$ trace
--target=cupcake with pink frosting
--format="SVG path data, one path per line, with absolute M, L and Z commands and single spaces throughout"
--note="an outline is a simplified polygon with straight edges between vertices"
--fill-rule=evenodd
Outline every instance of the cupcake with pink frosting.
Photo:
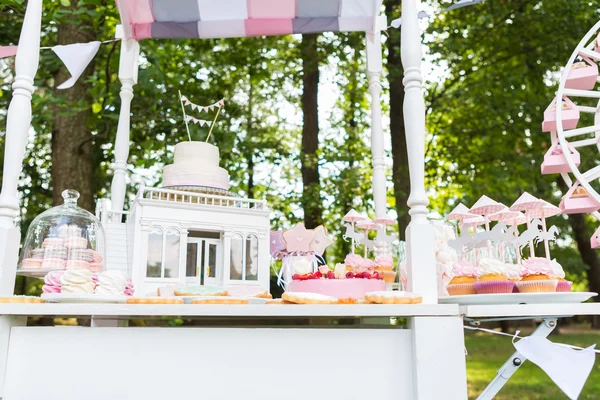
M 362 257 L 356 254 L 351 254 L 347 255 L 344 262 L 346 266 L 348 271 L 355 272 L 369 272 L 374 269 L 375 265 L 373 261 Z
M 474 285 L 478 278 L 477 270 L 475 266 L 469 262 L 464 260 L 458 260 L 454 265 L 452 271 L 453 278 L 450 281 L 447 287 L 448 292 L 450 296 L 476 294 L 475 286 Z
M 516 283 L 518 289 L 520 293 L 541 292 L 555 292 L 557 287 L 558 281 L 553 275 L 551 260 L 539 257 L 532 257 L 522 261 L 521 277 L 521 281 Z
M 395 281 L 396 275 L 393 268 L 394 266 L 393 258 L 388 255 L 379 255 L 374 259 L 375 268 L 374 266 L 375 271 L 379 272 L 379 275 L 383 277 L 383 280 L 387 283 L 392 283 Z
M 42 288 L 43 293 L 61 293 L 61 282 L 60 278 L 64 272 L 62 271 L 50 271 L 44 278 L 44 284 Z

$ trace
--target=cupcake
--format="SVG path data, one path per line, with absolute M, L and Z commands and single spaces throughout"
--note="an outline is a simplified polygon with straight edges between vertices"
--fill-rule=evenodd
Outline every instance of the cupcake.
M 477 282 L 477 271 L 474 265 L 464 260 L 459 260 L 454 265 L 452 272 L 453 277 L 450 281 L 447 287 L 448 292 L 450 296 L 476 294 L 474 283 Z
M 475 289 L 478 294 L 489 294 L 512 293 L 515 284 L 513 281 L 509 280 L 506 274 L 506 268 L 505 263 L 495 259 L 487 258 L 480 259 L 478 274 L 479 281 L 474 283 Z
M 565 273 L 561 265 L 554 259 L 550 262 L 550 266 L 552 270 L 551 278 L 552 277 L 558 281 L 556 291 L 559 292 L 570 292 L 572 288 L 572 282 L 565 279 Z
M 532 257 L 522 261 L 521 281 L 516 284 L 520 293 L 543 292 L 555 292 L 557 287 L 558 280 L 553 275 L 553 271 L 551 266 L 551 262 L 549 259 L 538 257 Z
M 393 283 L 395 280 L 396 274 L 393 269 L 394 264 L 391 256 L 387 255 L 380 255 L 375 258 L 374 262 L 375 266 L 374 268 L 379 274 L 383 279 L 386 283 Z
M 362 257 L 356 254 L 348 254 L 345 259 L 344 263 L 346 266 L 348 271 L 355 272 L 366 272 L 374 269 L 375 265 L 373 261 Z
M 521 265 L 519 264 L 505 263 L 505 274 L 509 280 L 516 283 L 517 282 L 521 280 Z M 516 285 L 513 288 L 513 293 L 518 293 L 518 289 Z

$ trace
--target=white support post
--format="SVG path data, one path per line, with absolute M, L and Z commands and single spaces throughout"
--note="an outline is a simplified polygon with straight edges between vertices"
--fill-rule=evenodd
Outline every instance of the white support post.
M 405 76 L 403 82 L 405 88 L 404 111 L 411 191 L 408 201 L 410 209 L 411 221 L 406 230 L 407 245 L 409 290 L 421 294 L 423 298 L 423 303 L 437 303 L 437 287 L 435 251 L 435 237 L 434 230 L 427 219 L 429 201 L 425 190 L 424 177 L 425 108 L 422 87 L 421 61 L 422 57 L 421 38 L 417 15 L 419 8 L 420 0 L 402 0 L 401 53 Z
M 468 399 L 463 320 L 459 315 L 449 317 L 414 317 L 409 320 L 409 328 L 411 332 L 413 359 L 413 367 L 414 399 L 425 400 L 441 399 L 464 400 Z M 432 384 L 432 377 L 436 377 L 435 384 Z
M 5 151 L 0 202 L 0 296 L 13 295 L 20 240 L 20 229 L 15 227 L 15 220 L 19 213 L 18 179 L 21 174 L 26 145 L 31 125 L 32 115 L 31 101 L 34 90 L 34 78 L 38 67 L 41 30 L 42 0 L 29 0 L 27 7 L 18 46 L 15 65 L 16 76 L 12 87 L 14 91 L 8 110 L 5 145 Z
M 122 85 L 120 93 L 121 101 L 121 105 L 114 150 L 114 174 L 111 186 L 111 203 L 113 216 L 118 216 L 119 220 L 111 221 L 115 223 L 120 223 L 125 200 L 126 187 L 127 162 L 129 151 L 131 102 L 134 96 L 133 87 L 137 82 L 139 47 L 139 43 L 133 39 L 123 39 L 121 45 L 119 76 Z
M 0 318 L 0 399 L 4 398 L 5 386 L 5 382 L 9 349 L 11 332 L 13 327 L 18 326 L 27 326 L 27 317 L 23 316 L 12 316 L 2 315 Z
M 369 89 L 371 97 L 371 143 L 373 174 L 372 186 L 376 218 L 385 215 L 387 211 L 386 202 L 386 194 L 387 186 L 386 182 L 384 142 L 382 121 L 381 98 L 381 92 L 382 88 L 380 80 L 382 72 L 382 52 L 380 19 L 377 19 L 375 28 L 373 33 L 366 32 L 367 75 L 369 82 Z M 378 255 L 389 254 L 389 249 L 386 242 L 382 239 L 385 234 L 383 229 L 378 229 L 375 244 Z

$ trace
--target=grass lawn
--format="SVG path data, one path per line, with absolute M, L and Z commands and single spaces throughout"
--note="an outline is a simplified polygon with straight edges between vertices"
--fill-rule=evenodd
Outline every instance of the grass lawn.
M 481 332 L 465 332 L 468 355 L 467 364 L 469 399 L 475 399 L 495 376 L 498 369 L 514 351 L 510 338 Z M 527 360 L 512 377 L 495 398 L 499 400 L 535 400 L 539 399 L 548 400 L 558 399 L 562 400 L 567 398 L 539 367 Z M 559 335 L 553 335 L 549 339 L 554 342 L 561 342 L 583 347 L 596 343 L 600 346 L 600 331 L 582 330 L 571 330 L 567 331 L 563 329 Z M 596 363 L 579 399 L 600 399 L 600 361 L 597 356 Z

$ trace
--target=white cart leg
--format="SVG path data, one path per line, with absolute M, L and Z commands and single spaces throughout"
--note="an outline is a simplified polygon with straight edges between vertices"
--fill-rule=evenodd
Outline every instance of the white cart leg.
M 458 317 L 413 317 L 410 322 L 410 327 L 412 333 L 414 394 L 413 398 L 419 400 L 429 400 L 450 399 L 454 400 L 467 399 L 466 363 L 464 345 L 464 331 L 462 318 Z
M 498 371 L 496 376 L 477 399 L 480 400 L 488 400 L 493 399 L 496 394 L 500 391 L 510 378 L 527 359 L 517 351 L 512 355 Z M 530 336 L 546 337 L 554 330 L 557 325 L 557 319 L 555 318 L 544 319 L 544 320 Z
M 4 398 L 5 377 L 6 371 L 11 330 L 15 326 L 26 326 L 27 317 L 4 316 L 0 316 L 0 399 Z

